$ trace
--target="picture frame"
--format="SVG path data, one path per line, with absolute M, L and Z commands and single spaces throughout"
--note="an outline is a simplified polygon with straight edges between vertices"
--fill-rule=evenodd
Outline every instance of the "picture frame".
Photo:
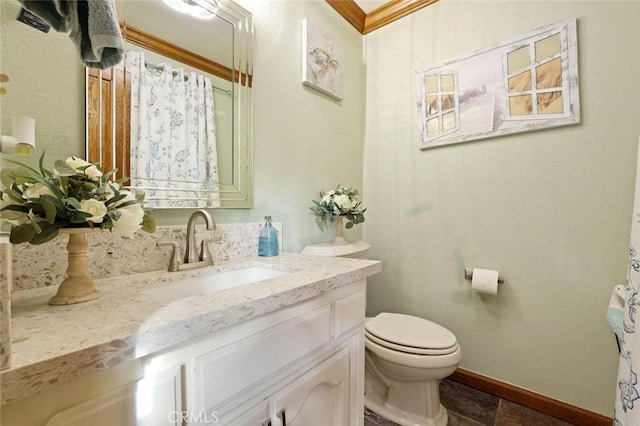
M 344 87 L 344 55 L 342 47 L 334 40 L 325 34 L 315 25 L 306 18 L 302 19 L 302 83 L 307 86 L 319 91 L 339 101 L 343 99 Z
M 576 17 L 541 28 L 460 57 L 416 71 L 418 121 L 421 149 L 429 148 L 516 133 L 580 123 Z

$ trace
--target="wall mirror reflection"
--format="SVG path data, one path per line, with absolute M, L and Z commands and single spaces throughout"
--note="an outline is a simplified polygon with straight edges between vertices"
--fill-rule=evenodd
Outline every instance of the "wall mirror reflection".
M 251 51 L 252 26 L 250 13 L 231 2 L 208 0 L 165 0 L 161 1 L 122 1 L 117 4 L 126 50 L 125 58 L 120 65 L 104 71 L 87 69 L 86 83 L 87 159 L 102 162 L 104 170 L 119 169 L 119 177 L 129 178 L 125 184 L 145 193 L 147 205 L 158 208 L 193 208 L 198 207 L 247 208 L 252 206 Z

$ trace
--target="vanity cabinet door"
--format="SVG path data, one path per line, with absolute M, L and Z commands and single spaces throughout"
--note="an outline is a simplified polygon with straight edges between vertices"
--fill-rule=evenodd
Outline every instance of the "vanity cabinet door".
M 90 399 L 79 404 L 61 410 L 46 422 L 46 426 L 84 426 L 88 425 L 97 426 L 111 426 L 113 425 L 132 426 L 136 425 L 136 413 L 135 400 L 136 384 L 134 383 L 107 393 L 98 397 Z
M 243 407 L 228 415 L 218 418 L 218 424 L 222 426 L 265 426 L 269 425 L 269 400 L 262 400 L 250 408 Z
M 345 347 L 286 386 L 270 398 L 270 418 L 273 426 L 324 426 L 328 425 L 337 426 L 349 426 L 349 411 L 350 378 L 349 363 L 350 359 L 349 347 Z
M 184 365 L 177 365 L 149 374 L 145 374 L 145 378 L 138 382 L 136 397 L 136 426 L 173 426 L 182 424 L 190 415 L 185 409 L 183 402 L 184 398 L 183 389 L 183 379 Z

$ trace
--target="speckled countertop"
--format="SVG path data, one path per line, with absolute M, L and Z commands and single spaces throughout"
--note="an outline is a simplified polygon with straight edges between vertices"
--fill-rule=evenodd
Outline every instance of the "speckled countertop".
M 96 280 L 97 287 L 103 294 L 98 300 L 66 306 L 49 306 L 47 300 L 56 293 L 57 287 L 46 287 L 14 293 L 12 303 L 12 368 L 0 372 L 2 404 L 13 401 L 82 376 L 197 338 L 226 327 L 308 299 L 322 293 L 381 272 L 383 266 L 379 261 L 301 255 L 284 253 L 276 257 L 254 257 L 241 260 L 222 262 L 211 267 L 190 271 L 169 273 L 163 270 Z M 142 292 L 152 287 L 166 285 L 173 281 L 247 266 L 265 266 L 291 273 L 286 275 L 203 296 L 190 297 L 167 303 L 158 302 Z

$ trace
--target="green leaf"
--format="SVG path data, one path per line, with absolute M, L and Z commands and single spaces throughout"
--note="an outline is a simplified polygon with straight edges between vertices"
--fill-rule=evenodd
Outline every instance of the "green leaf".
M 73 176 L 78 174 L 78 171 L 73 168 L 66 163 L 65 161 L 61 160 L 56 160 L 54 164 L 54 170 L 61 176 Z
M 46 219 L 46 220 L 49 224 L 53 224 L 56 218 L 57 214 L 57 209 L 54 203 L 43 197 L 40 197 L 40 201 L 45 213 Z
M 5 188 L 4 193 L 12 200 L 22 205 L 25 201 L 21 196 L 21 194 L 16 191 L 12 188 Z
M 74 224 L 83 223 L 87 223 L 89 218 L 93 216 L 91 215 L 93 214 L 85 212 L 76 210 L 71 213 L 70 219 L 71 223 L 76 223 Z
M 14 244 L 18 244 L 30 241 L 36 234 L 34 227 L 28 223 L 12 227 L 10 234 L 10 242 Z
M 28 170 L 34 173 L 34 174 L 38 174 L 38 171 L 35 169 L 21 162 L 8 158 L 3 158 L 3 161 L 16 165 L 20 167 Z
M 67 197 L 69 198 L 64 198 L 63 200 L 67 205 L 76 210 L 78 210 L 81 208 L 80 203 L 77 199 L 72 197 Z
M 41 198 L 54 205 L 59 215 L 64 217 L 67 210 L 65 205 L 61 200 L 47 194 L 42 194 Z
M 118 169 L 116 168 L 115 168 L 105 173 L 102 177 L 102 181 L 106 183 L 109 177 L 116 173 Z
M 120 209 L 120 208 L 136 204 L 140 204 L 141 203 L 137 200 L 131 200 L 124 202 L 118 205 L 117 208 Z
M 12 185 L 15 181 L 16 177 L 16 170 L 14 169 L 9 168 L 5 168 L 1 170 L 0 171 L 0 181 L 2 182 L 3 186 L 8 187 Z
M 156 224 L 155 219 L 151 214 L 150 212 L 146 211 L 144 213 L 142 224 L 142 230 L 146 232 L 151 233 L 155 232 L 156 228 Z
M 28 208 L 23 206 L 15 205 L 9 205 L 0 210 L 0 217 L 9 220 L 17 220 L 28 216 Z
M 63 227 L 64 223 L 59 222 L 42 227 L 42 231 L 34 236 L 30 241 L 30 243 L 35 245 L 44 243 L 49 241 L 56 237 L 59 233 L 59 229 Z

